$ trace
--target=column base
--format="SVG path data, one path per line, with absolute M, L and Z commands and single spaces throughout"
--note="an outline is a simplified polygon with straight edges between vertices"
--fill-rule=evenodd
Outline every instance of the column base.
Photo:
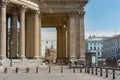
M 79 65 L 81 65 L 85 66 L 86 65 L 86 61 L 84 55 L 83 57 L 79 57 L 81 58 L 77 60 Z
M 68 58 L 57 58 L 56 61 L 58 64 L 67 64 L 69 62 Z
M 3 66 L 10 66 L 10 60 L 9 59 L 4 57 L 5 58 L 0 59 L 0 65 Z
M 62 60 L 59 58 L 57 58 L 56 61 L 59 65 L 60 64 L 62 63 Z
M 1 59 L 6 59 L 6 56 L 5 55 L 1 55 L 0 58 Z
M 26 59 L 26 58 L 23 54 L 22 56 L 21 54 L 20 59 Z
M 40 56 L 34 56 L 34 59 L 40 59 Z

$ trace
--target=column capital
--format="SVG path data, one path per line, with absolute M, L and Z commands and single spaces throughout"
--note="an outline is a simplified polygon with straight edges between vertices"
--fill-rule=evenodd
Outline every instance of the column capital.
M 1 3 L 1 7 L 6 7 L 6 6 L 9 2 L 9 0 L 2 0 Z
M 24 5 L 22 5 L 21 8 L 20 12 L 23 13 L 25 13 L 27 7 Z
M 84 17 L 85 13 L 85 11 L 78 11 L 77 13 L 79 17 Z
M 40 11 L 39 10 L 35 10 L 35 14 L 40 14 Z
M 73 12 L 69 12 L 69 16 L 72 17 L 76 17 L 77 14 L 74 10 Z
M 12 9 L 13 13 L 11 14 L 19 14 L 19 13 L 18 9 L 14 8 Z

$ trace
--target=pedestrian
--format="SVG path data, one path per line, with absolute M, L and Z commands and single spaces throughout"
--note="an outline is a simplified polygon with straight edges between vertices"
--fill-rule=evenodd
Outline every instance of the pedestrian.
M 2 60 L 0 58 L 0 66 L 2 66 Z

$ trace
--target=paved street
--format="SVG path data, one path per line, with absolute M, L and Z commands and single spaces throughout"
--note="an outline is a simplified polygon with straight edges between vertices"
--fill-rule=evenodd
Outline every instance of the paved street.
M 0 73 L 0 80 L 104 80 L 102 78 L 98 77 L 83 73 L 66 73 L 60 74 L 62 73 L 55 74 L 53 73 L 49 74 L 45 74 L 37 73 L 39 74 L 33 73 L 10 73 L 4 74 L 6 73 L 2 73 L 1 75 Z
M 112 80 L 112 77 L 109 76 L 109 78 L 105 78 L 105 73 L 103 77 L 101 77 L 100 78 L 99 73 L 97 77 L 94 73 L 94 75 L 85 73 L 83 68 L 82 72 L 81 74 L 79 69 L 77 69 L 75 71 L 75 73 L 73 73 L 73 69 L 69 69 L 68 66 L 63 66 L 63 73 L 61 73 L 61 67 L 59 66 L 52 66 L 49 74 L 49 67 L 47 66 L 39 66 L 38 69 L 38 73 L 36 73 L 36 66 L 32 66 L 29 68 L 29 72 L 27 74 L 26 72 L 26 68 L 28 67 L 23 66 L 25 67 L 21 66 L 23 67 L 19 67 L 18 73 L 15 73 L 16 67 L 10 67 L 7 69 L 7 73 L 3 73 L 5 72 L 1 69 L 0 76 L 0 80 Z M 119 80 L 119 77 L 116 77 L 116 80 Z

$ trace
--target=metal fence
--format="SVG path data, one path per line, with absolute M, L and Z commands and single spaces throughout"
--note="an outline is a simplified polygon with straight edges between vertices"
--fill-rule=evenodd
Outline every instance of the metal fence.
M 85 68 L 83 67 L 78 68 L 74 66 L 71 67 L 67 66 L 47 66 L 43 67 L 39 66 L 36 66 L 32 67 L 5 67 L 1 70 L 0 71 L 2 73 L 78 73 L 85 72 Z
M 32 67 L 6 67 L 2 69 L 4 70 L 0 70 L 1 73 L 50 73 L 48 74 L 53 73 L 87 73 L 98 76 L 105 77 L 106 78 L 111 77 L 112 79 L 116 79 L 117 76 L 120 76 L 120 68 L 116 68 L 102 67 L 83 67 L 69 66 L 47 66 L 43 67 L 39 66 L 36 66 Z
M 116 79 L 117 76 L 120 76 L 120 68 L 116 68 L 102 67 L 91 67 L 87 69 L 89 70 L 86 72 L 97 76 L 98 75 L 102 77 L 106 76 L 104 77 L 107 78 L 108 78 L 110 75 L 112 79 Z

